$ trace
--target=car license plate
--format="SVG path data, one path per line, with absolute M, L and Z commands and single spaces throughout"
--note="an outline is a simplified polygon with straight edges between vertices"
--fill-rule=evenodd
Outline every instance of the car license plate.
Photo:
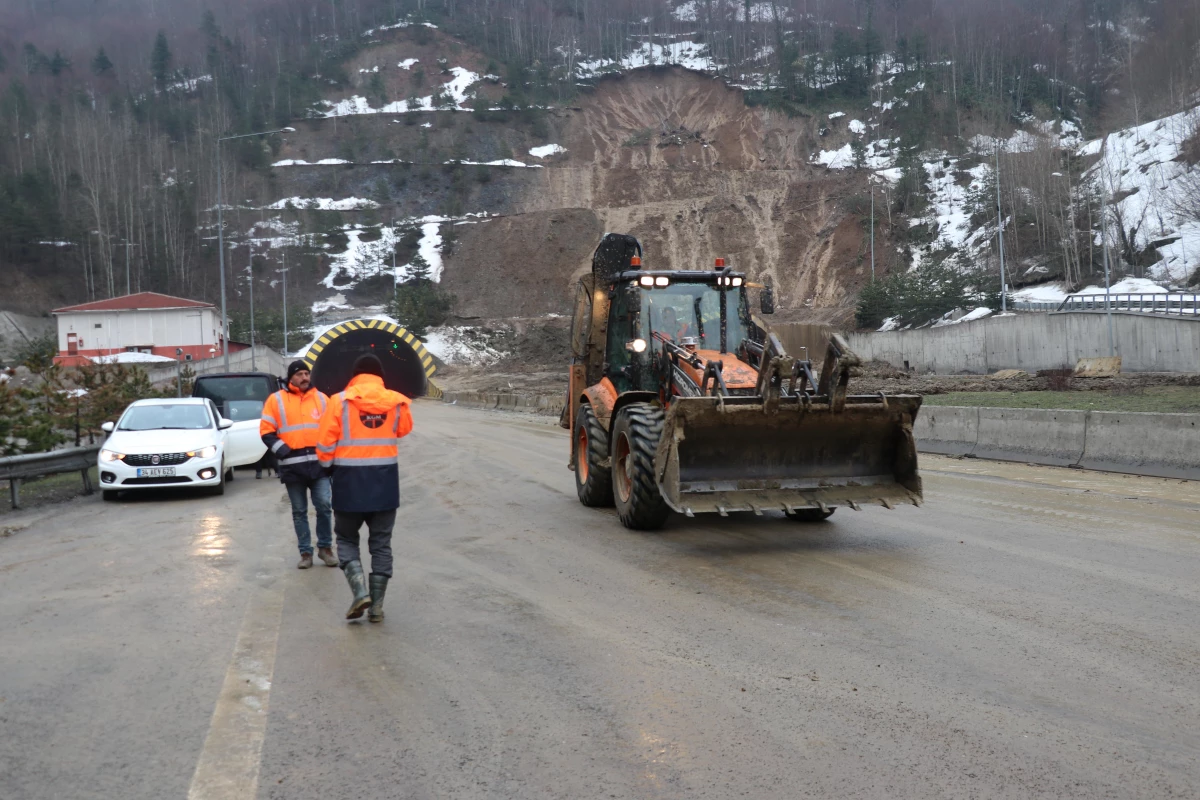
M 161 467 L 157 468 L 139 468 L 137 471 L 137 477 L 141 478 L 146 477 L 172 477 L 176 475 L 176 471 L 174 467 Z

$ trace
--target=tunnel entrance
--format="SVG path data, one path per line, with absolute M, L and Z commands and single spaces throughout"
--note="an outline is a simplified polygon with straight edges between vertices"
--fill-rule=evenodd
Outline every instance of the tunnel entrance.
M 330 396 L 344 390 L 351 378 L 353 365 L 358 356 L 368 353 L 374 353 L 383 362 L 385 387 L 413 398 L 430 394 L 430 378 L 436 369 L 432 358 L 419 339 L 398 325 L 384 320 L 351 320 L 338 325 L 318 338 L 303 359 L 311 366 L 313 383 L 321 391 Z

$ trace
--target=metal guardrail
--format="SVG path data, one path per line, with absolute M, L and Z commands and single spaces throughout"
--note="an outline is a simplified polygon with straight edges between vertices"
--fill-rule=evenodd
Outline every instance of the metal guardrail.
M 89 472 L 92 467 L 96 466 L 100 445 L 42 453 L 29 454 L 0 458 L 0 480 L 9 480 L 12 509 L 20 509 L 20 481 L 29 479 L 68 472 L 79 471 L 82 477 L 85 494 L 92 494 L 94 490 Z
M 1061 302 L 1055 310 L 1060 312 L 1067 311 L 1102 311 L 1106 310 L 1164 315 L 1194 316 L 1200 313 L 1200 293 L 1110 293 L 1105 294 L 1071 295 Z
M 1061 303 L 1057 301 L 1019 301 L 1010 299 L 1008 302 L 1008 307 L 1013 310 L 1020 311 L 1049 312 L 1058 310 Z

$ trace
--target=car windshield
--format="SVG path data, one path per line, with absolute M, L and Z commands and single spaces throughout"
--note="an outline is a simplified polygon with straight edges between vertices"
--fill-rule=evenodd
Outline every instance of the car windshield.
M 201 377 L 196 381 L 193 396 L 211 399 L 224 417 L 236 421 L 260 418 L 263 405 L 276 388 L 271 380 L 263 376 Z
M 211 428 L 213 423 L 207 410 L 203 405 L 173 403 L 175 404 L 142 405 L 130 407 L 120 421 L 119 429 L 127 431 L 171 430 L 195 430 Z
M 641 292 L 643 325 L 649 325 L 649 332 L 673 339 L 677 344 L 683 337 L 696 337 L 701 349 L 718 349 L 720 345 L 720 292 L 714 285 L 678 283 L 665 288 Z M 727 348 L 735 353 L 747 334 L 749 314 L 744 292 L 735 289 L 727 292 Z

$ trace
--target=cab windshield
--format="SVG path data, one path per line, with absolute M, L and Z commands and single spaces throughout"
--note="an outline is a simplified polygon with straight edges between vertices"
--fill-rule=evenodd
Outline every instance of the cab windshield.
M 641 317 L 646 339 L 654 342 L 655 351 L 660 349 L 657 336 L 669 338 L 678 344 L 685 337 L 693 337 L 697 339 L 699 349 L 720 350 L 720 291 L 713 285 L 680 283 L 661 289 L 641 291 Z M 744 290 L 727 290 L 727 351 L 736 352 L 748 335 L 749 311 Z

